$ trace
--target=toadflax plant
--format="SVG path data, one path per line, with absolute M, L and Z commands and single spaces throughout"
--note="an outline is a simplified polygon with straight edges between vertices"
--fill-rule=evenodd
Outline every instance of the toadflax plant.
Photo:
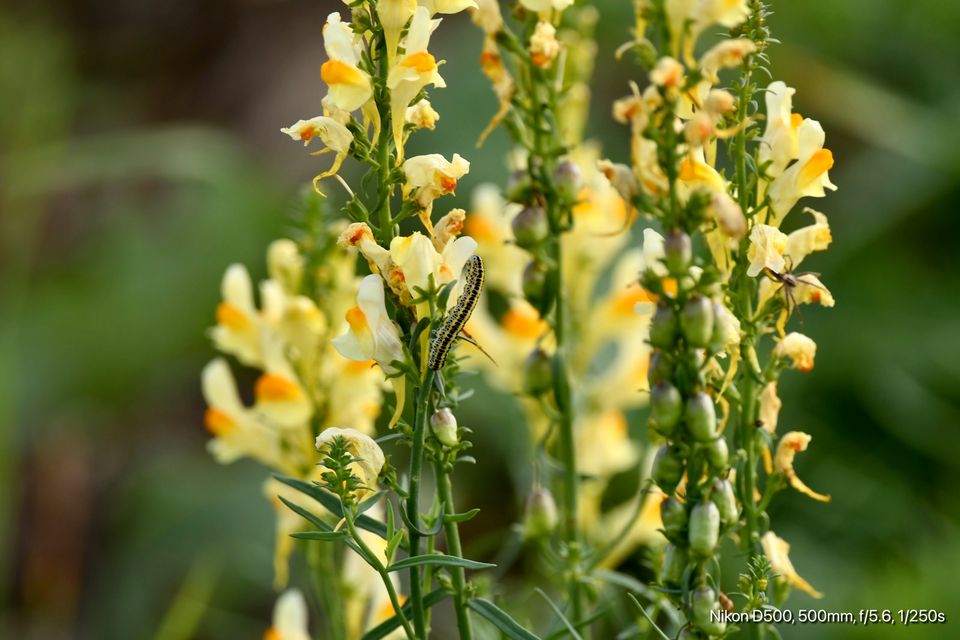
M 275 588 L 287 587 L 295 544 L 300 540 L 324 629 L 311 637 L 305 596 L 289 588 L 277 600 L 268 640 L 449 637 L 475 638 L 490 628 L 514 640 L 632 636 L 718 638 L 737 632 L 717 614 L 781 605 L 792 587 L 821 596 L 791 565 L 788 544 L 774 533 L 766 510 L 774 496 L 789 486 L 817 501 L 830 501 L 798 478 L 793 461 L 812 438 L 799 430 L 778 435 L 780 373 L 813 369 L 816 344 L 790 327 L 802 305 L 835 303 L 818 274 L 799 270 L 801 262 L 831 242 L 826 216 L 797 204 L 834 188 L 827 175 L 834 162 L 819 122 L 792 113 L 793 88 L 768 78 L 766 7 L 758 0 L 637 0 L 634 38 L 617 52 L 634 56 L 647 72 L 613 108 L 613 118 L 629 127 L 629 165 L 602 160 L 598 146 L 585 138 L 598 8 L 565 0 L 432 0 L 359 0 L 326 18 L 322 113 L 280 130 L 318 155 L 333 155 L 316 177 L 293 235 L 271 243 L 258 302 L 244 267 L 228 268 L 210 337 L 222 355 L 202 372 L 210 453 L 221 463 L 252 457 L 274 472 L 264 491 L 276 509 Z M 469 431 L 457 422 L 463 368 L 481 370 L 496 387 L 517 397 L 531 437 L 533 460 L 515 476 L 529 484 L 522 522 L 506 535 L 495 565 L 465 558 L 458 527 L 479 512 L 454 505 L 456 465 L 471 461 Z M 480 70 L 491 82 L 499 106 L 479 141 L 501 128 L 513 144 L 506 187 L 481 186 L 474 194 L 473 211 L 436 211 L 471 167 L 461 155 L 406 155 L 408 137 L 438 122 L 426 90 L 446 86 L 429 44 L 444 15 L 467 11 L 484 35 Z M 257 372 L 250 405 L 243 401 L 227 357 Z M 629 411 L 649 406 L 649 443 L 630 433 Z M 738 546 L 739 576 L 722 575 L 723 542 Z M 407 468 L 395 468 L 390 455 L 396 446 L 410 449 Z M 350 183 L 338 173 L 349 158 L 363 173 Z M 433 608 L 445 601 L 453 613 L 445 627 Z M 337 214 L 325 199 L 332 190 L 345 198 Z M 762 638 L 767 626 L 749 623 L 740 631 Z M 389 434 L 376 439 L 379 414 Z M 501 580 L 509 569 L 525 580 Z

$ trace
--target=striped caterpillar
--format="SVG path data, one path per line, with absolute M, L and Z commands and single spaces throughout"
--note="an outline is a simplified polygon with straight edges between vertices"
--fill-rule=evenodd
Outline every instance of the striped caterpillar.
M 436 332 L 431 341 L 427 365 L 431 370 L 441 370 L 445 364 L 448 353 L 455 339 L 459 336 L 475 308 L 484 282 L 484 267 L 481 257 L 474 255 L 468 259 L 465 269 L 466 275 L 464 287 L 453 309 L 447 314 L 442 325 Z

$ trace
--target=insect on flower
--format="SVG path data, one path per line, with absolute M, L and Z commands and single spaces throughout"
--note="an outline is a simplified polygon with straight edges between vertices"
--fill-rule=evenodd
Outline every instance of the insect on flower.
M 780 273 L 765 266 L 764 271 L 768 278 L 780 284 L 780 289 L 783 293 L 786 306 L 785 312 L 788 317 L 796 309 L 802 323 L 802 316 L 799 311 L 799 302 L 796 293 L 797 288 L 803 286 L 810 287 L 822 291 L 827 291 L 825 287 L 819 282 L 820 272 L 793 272 L 791 256 L 786 256 L 786 270 Z
M 482 259 L 476 255 L 472 255 L 468 260 L 465 270 L 466 274 L 464 287 L 453 309 L 447 314 L 442 325 L 436 332 L 431 341 L 428 359 L 428 367 L 433 370 L 441 370 L 445 364 L 447 356 L 454 341 L 459 337 L 463 337 L 483 351 L 464 331 L 464 327 L 471 316 L 476 306 L 483 286 L 485 273 Z

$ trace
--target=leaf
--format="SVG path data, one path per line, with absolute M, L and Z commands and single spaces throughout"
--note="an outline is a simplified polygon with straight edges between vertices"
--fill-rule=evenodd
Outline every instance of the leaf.
M 377 504 L 381 498 L 385 495 L 386 491 L 379 491 L 362 501 L 358 506 L 357 511 L 357 515 L 362 514 Z
M 571 623 L 563 613 L 561 609 L 557 606 L 543 590 L 539 588 L 535 588 L 534 591 L 543 598 L 568 630 L 574 640 L 582 640 L 582 638 Z
M 468 521 L 475 517 L 480 512 L 480 508 L 474 508 L 467 512 L 457 514 L 457 513 L 444 516 L 443 519 L 445 523 L 460 523 Z
M 469 600 L 467 606 L 491 623 L 504 634 L 513 640 L 540 640 L 540 638 L 525 628 L 496 605 L 488 600 L 480 598 Z
M 632 593 L 627 593 L 628 596 L 655 630 L 656 630 L 663 640 L 671 640 L 669 636 L 657 625 L 644 608 Z
M 281 482 L 298 490 L 316 500 L 337 517 L 343 517 L 342 505 L 337 497 L 315 484 L 294 478 L 276 475 L 274 477 Z M 387 539 L 386 527 L 383 523 L 363 514 L 356 518 L 355 523 L 358 527 L 374 533 L 382 538 Z
M 338 541 L 346 538 L 346 533 L 343 531 L 306 531 L 304 532 L 295 532 L 290 536 L 298 539 L 326 541 Z
M 465 569 L 477 570 L 491 568 L 495 567 L 496 565 L 453 556 L 438 554 L 423 554 L 425 555 L 412 556 L 392 564 L 387 569 L 388 573 L 416 566 L 427 565 L 432 565 L 456 567 L 461 567 Z
M 332 527 L 328 524 L 296 503 L 289 501 L 281 496 L 277 497 L 289 508 L 315 526 L 322 531 L 331 531 Z
M 396 614 L 368 631 L 363 635 L 361 640 L 379 640 L 385 637 L 395 630 L 401 627 L 400 618 Z M 436 589 L 423 597 L 424 607 L 429 608 L 440 602 L 448 596 L 450 593 L 443 589 Z M 410 618 L 412 614 L 412 603 L 408 602 L 401 608 L 404 615 Z

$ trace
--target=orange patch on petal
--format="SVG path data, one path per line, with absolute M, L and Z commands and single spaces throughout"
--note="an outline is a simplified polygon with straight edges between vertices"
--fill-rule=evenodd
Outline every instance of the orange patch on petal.
M 612 300 L 612 307 L 613 311 L 616 315 L 629 317 L 635 315 L 635 308 L 638 303 L 645 302 L 656 302 L 656 297 L 648 292 L 639 285 L 634 285 L 615 295 Z
M 216 319 L 218 324 L 223 325 L 236 331 L 240 331 L 244 330 L 250 326 L 250 321 L 244 313 L 236 307 L 226 302 L 221 302 L 216 309 Z
M 801 125 L 803 121 L 803 117 L 798 113 L 792 113 L 790 116 L 790 124 L 793 129 L 797 129 Z
M 255 395 L 258 401 L 267 401 L 278 402 L 295 400 L 301 397 L 301 392 L 296 383 L 282 376 L 268 373 L 261 376 L 257 381 L 255 385 Z
M 356 333 L 369 328 L 365 314 L 359 306 L 354 306 L 346 312 L 345 317 L 352 331 Z
M 662 284 L 665 293 L 671 297 L 676 297 L 678 290 L 678 283 L 676 279 L 668 277 L 663 279 Z
M 531 309 L 525 309 L 511 308 L 505 313 L 501 319 L 501 325 L 506 332 L 517 337 L 529 339 L 533 339 L 541 335 L 546 329 L 546 324 L 535 310 Z
M 438 174 L 438 181 L 445 193 L 452 193 L 456 189 L 457 183 L 456 179 L 446 175 L 442 174 Z
M 479 242 L 496 242 L 501 239 L 500 234 L 496 226 L 488 219 L 484 216 L 476 214 L 469 216 L 466 220 L 465 225 L 467 234 L 475 239 Z
M 369 371 L 375 363 L 373 360 L 359 361 L 348 360 L 344 367 L 344 372 L 348 375 L 361 375 Z
M 281 635 L 279 631 L 273 627 L 271 627 L 265 631 L 263 636 L 263 640 L 283 640 Z
M 236 423 L 225 413 L 213 408 L 209 408 L 205 411 L 204 418 L 204 425 L 208 432 L 215 436 L 221 436 L 226 434 L 231 431 L 236 427 Z
M 412 68 L 421 73 L 425 73 L 434 70 L 437 66 L 436 61 L 433 55 L 426 51 L 422 51 L 407 56 L 400 62 L 401 66 Z
M 814 181 L 833 167 L 834 163 L 832 152 L 827 149 L 821 149 L 816 151 L 807 163 L 803 167 L 800 172 L 799 179 L 800 184 L 804 185 Z
M 362 84 L 364 80 L 363 74 L 355 67 L 338 60 L 329 60 L 321 66 L 321 79 L 329 85 L 345 84 L 352 85 Z

